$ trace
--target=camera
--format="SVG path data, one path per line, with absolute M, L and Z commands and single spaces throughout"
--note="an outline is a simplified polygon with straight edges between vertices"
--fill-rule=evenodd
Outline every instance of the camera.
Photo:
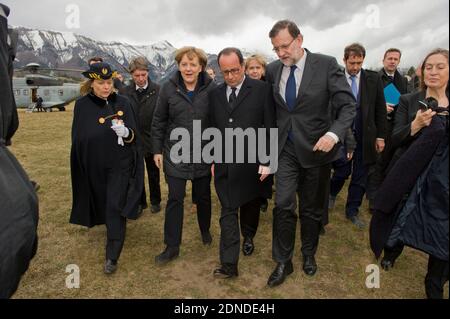
M 430 109 L 435 112 L 438 108 L 438 102 L 435 98 L 431 97 L 427 97 L 424 101 L 419 101 L 420 105 L 421 105 L 420 109 L 423 111 L 426 111 Z

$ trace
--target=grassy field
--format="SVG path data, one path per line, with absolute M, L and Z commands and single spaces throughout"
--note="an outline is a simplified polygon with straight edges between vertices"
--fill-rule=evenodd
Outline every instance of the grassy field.
M 271 258 L 272 222 L 273 200 L 268 213 L 262 214 L 260 228 L 255 239 L 255 253 L 250 257 L 241 256 L 239 266 L 240 276 L 234 280 L 226 281 L 214 279 L 212 273 L 219 261 L 219 204 L 214 191 L 212 229 L 213 245 L 207 249 L 203 246 L 194 213 L 190 211 L 190 188 L 186 197 L 183 239 L 180 257 L 167 266 L 159 267 L 154 264 L 154 257 L 163 250 L 163 230 L 164 214 L 152 214 L 147 210 L 139 220 L 128 222 L 126 241 L 117 273 L 109 277 L 103 274 L 105 227 L 98 227 L 90 230 L 68 224 L 72 198 L 69 167 L 70 135 L 73 107 L 69 107 L 67 112 L 31 113 L 20 112 L 20 128 L 13 141 L 12 150 L 29 174 L 41 187 L 38 193 L 40 201 L 39 249 L 14 298 L 260 298 L 288 298 L 292 299 L 329 298 L 425 298 L 424 279 L 427 263 L 427 256 L 413 249 L 406 249 L 391 272 L 380 271 L 381 289 L 366 289 L 366 266 L 376 263 L 369 249 L 368 232 L 358 230 L 346 221 L 343 211 L 344 193 L 340 197 L 335 209 L 331 214 L 326 235 L 321 238 L 317 259 L 319 270 L 315 277 L 309 279 L 301 270 L 301 255 L 298 234 L 294 262 L 295 271 L 282 286 L 272 289 L 266 287 L 267 278 L 275 266 Z M 66 265 L 75 264 L 80 267 L 81 285 L 79 289 L 66 289 Z M 361 218 L 368 224 L 369 216 L 365 207 Z M 167 186 L 163 183 L 163 205 L 167 198 Z

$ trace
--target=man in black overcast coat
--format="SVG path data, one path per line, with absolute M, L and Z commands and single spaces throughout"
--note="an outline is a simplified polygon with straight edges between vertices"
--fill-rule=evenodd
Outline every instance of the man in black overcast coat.
M 240 240 L 238 215 L 240 214 L 241 229 L 244 239 L 244 254 L 248 255 L 253 248 L 253 239 L 259 224 L 260 199 L 263 195 L 264 185 L 262 181 L 267 178 L 270 172 L 268 167 L 269 163 L 262 163 L 258 156 L 253 164 L 245 154 L 243 163 L 215 163 L 213 168 L 217 193 L 222 207 L 220 222 L 221 229 L 220 252 L 221 267 L 213 272 L 216 278 L 230 278 L 238 275 L 238 264 L 240 249 Z M 274 109 L 268 84 L 245 76 L 244 60 L 241 52 L 235 48 L 225 48 L 218 56 L 219 65 L 224 76 L 225 83 L 221 85 L 210 93 L 210 110 L 211 126 L 219 129 L 224 137 L 226 129 L 254 129 L 258 134 L 258 128 L 267 128 L 267 142 L 269 141 L 268 130 L 275 126 Z M 252 149 L 257 153 L 257 142 L 253 145 L 248 143 L 245 151 Z M 233 156 L 240 155 L 239 150 L 233 145 Z M 223 159 L 227 158 L 224 151 Z
M 160 204 L 161 200 L 160 177 L 160 172 L 154 163 L 152 151 L 151 132 L 151 126 L 156 105 L 159 94 L 160 87 L 149 79 L 148 61 L 143 57 L 137 57 L 130 62 L 129 70 L 133 78 L 133 82 L 122 91 L 129 98 L 135 113 L 138 129 L 138 134 L 140 138 L 140 152 L 143 156 L 146 164 L 149 182 L 149 188 L 151 208 L 151 213 L 158 213 L 161 209 Z M 144 185 L 141 203 L 141 209 L 145 209 L 147 206 L 145 186 Z

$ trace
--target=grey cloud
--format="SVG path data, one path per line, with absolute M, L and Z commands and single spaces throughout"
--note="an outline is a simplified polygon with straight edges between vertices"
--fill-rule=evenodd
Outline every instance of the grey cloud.
M 39 0 L 0 0 L 11 7 L 10 23 L 34 28 L 64 31 L 70 31 L 91 37 L 95 40 L 128 42 L 132 44 L 147 44 L 164 39 L 170 41 L 179 34 L 194 35 L 198 38 L 217 37 L 224 37 L 228 34 L 239 36 L 242 30 L 252 24 L 257 18 L 264 17 L 273 21 L 288 18 L 298 23 L 301 29 L 314 30 L 314 36 L 320 38 L 319 47 L 311 48 L 315 52 L 325 48 L 332 49 L 330 53 L 341 55 L 342 48 L 349 42 L 361 41 L 369 51 L 382 52 L 388 44 L 401 45 L 404 51 L 423 52 L 437 46 L 448 47 L 449 37 L 447 32 L 440 39 L 433 36 L 433 30 L 449 24 L 449 2 L 445 0 L 401 0 L 393 2 L 389 0 L 340 0 L 336 1 L 324 0 L 191 0 L 158 0 L 154 1 L 134 0 Z M 361 26 L 347 32 L 347 38 L 343 39 L 336 35 L 324 32 L 336 26 L 350 22 L 356 14 L 364 14 L 369 4 L 376 4 L 380 9 L 381 24 L 384 28 L 380 30 L 369 30 Z M 81 11 L 81 29 L 70 30 L 65 27 L 65 9 L 67 4 L 78 4 Z M 264 30 L 264 34 L 268 33 L 272 25 L 255 26 Z M 402 9 L 392 13 L 392 8 L 400 4 Z M 330 38 L 321 38 L 321 34 L 327 34 Z M 310 39 L 310 35 L 305 32 L 306 39 Z M 411 37 L 418 42 L 408 41 Z M 267 38 L 260 40 L 268 42 Z

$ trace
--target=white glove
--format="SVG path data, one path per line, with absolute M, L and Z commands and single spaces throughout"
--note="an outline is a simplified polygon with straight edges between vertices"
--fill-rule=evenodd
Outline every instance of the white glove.
M 122 124 L 120 125 L 114 125 L 110 127 L 115 131 L 115 132 L 118 137 L 118 144 L 122 146 L 124 146 L 123 138 L 128 138 L 128 137 L 130 133 L 128 128 L 127 128 Z
M 114 125 L 110 127 L 114 130 L 118 137 L 124 138 L 128 138 L 128 137 L 130 133 L 128 128 L 127 128 L 123 125 Z

